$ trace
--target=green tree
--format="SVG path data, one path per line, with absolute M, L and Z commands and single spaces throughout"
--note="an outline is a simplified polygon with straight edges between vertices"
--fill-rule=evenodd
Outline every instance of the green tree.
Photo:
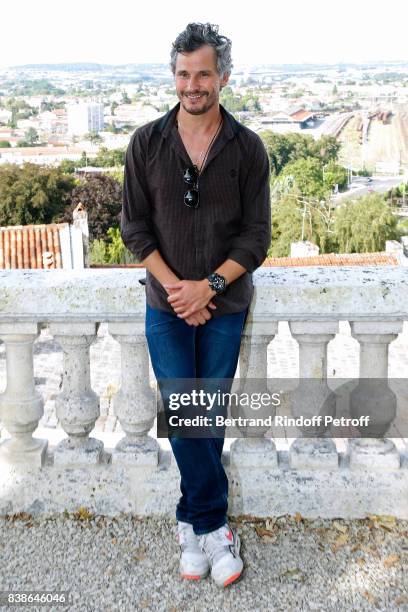
M 232 113 L 244 111 L 250 111 L 254 112 L 262 110 L 258 97 L 251 92 L 249 92 L 243 96 L 240 94 L 235 94 L 230 86 L 227 86 L 222 89 L 220 96 L 220 101 L 223 106 Z
M 336 251 L 337 242 L 333 230 L 333 207 L 329 200 L 319 202 L 312 198 L 308 198 L 302 195 L 299 189 L 295 187 L 275 198 L 272 207 L 272 240 L 268 255 L 278 257 L 290 255 L 290 243 L 302 240 L 308 240 L 319 246 L 321 253 Z
M 107 257 L 108 263 L 117 264 L 135 263 L 138 261 L 135 257 L 125 246 L 122 240 L 119 227 L 110 227 L 107 232 L 109 239 L 107 246 Z
M 108 167 L 123 166 L 126 148 L 109 149 L 105 147 L 101 147 L 94 161 L 95 166 L 100 167 Z
M 323 136 L 316 141 L 309 135 L 295 133 L 281 134 L 270 131 L 264 131 L 259 134 L 262 139 L 269 157 L 272 175 L 278 176 L 287 164 L 298 160 L 312 157 L 318 159 L 323 165 L 337 160 L 338 154 L 341 146 L 333 136 Z
M 107 263 L 106 245 L 104 241 L 100 239 L 97 239 L 90 241 L 89 255 L 90 263 L 94 265 L 103 264 Z
M 334 221 L 334 227 L 339 247 L 339 252 L 347 253 L 364 252 L 375 252 L 385 250 L 385 241 L 399 239 L 398 220 L 383 195 L 374 193 L 355 199 L 347 199 L 336 210 Z
M 320 159 L 324 163 L 328 163 L 337 161 L 339 152 L 341 147 L 341 143 L 333 136 L 329 135 L 322 135 L 318 140 L 314 141 L 313 145 L 311 149 L 313 156 Z
M 344 190 L 347 186 L 348 179 L 348 175 L 347 170 L 343 167 L 333 162 L 331 162 L 323 167 L 323 184 L 325 188 L 329 191 L 333 192 L 335 185 L 337 185 L 339 191 Z
M 124 166 L 120 168 L 116 167 L 112 168 L 106 168 L 106 171 L 103 173 L 111 177 L 114 179 L 121 185 L 123 184 L 124 176 Z
M 34 146 L 38 145 L 40 141 L 38 131 L 34 128 L 31 127 L 25 132 L 24 139 L 27 144 L 28 142 L 28 146 Z
M 8 127 L 9 127 L 12 129 L 16 129 L 17 127 L 17 119 L 16 117 L 17 113 L 13 108 L 11 117 L 7 123 Z
M 294 162 L 300 159 L 305 159 L 309 157 L 320 157 L 317 155 L 315 142 L 312 136 L 308 134 L 289 133 L 285 135 L 287 140 L 289 151 L 288 163 Z
M 11 146 L 10 142 L 6 140 L 0 140 L 0 148 L 10 148 Z
M 58 167 L 62 173 L 71 174 L 75 173 L 76 168 L 87 167 L 87 158 L 83 154 L 79 160 L 62 160 Z
M 272 208 L 272 238 L 271 245 L 268 252 L 268 257 L 282 257 L 289 256 L 290 252 L 290 246 L 291 242 L 295 242 L 300 240 L 302 231 L 302 210 L 294 198 L 290 195 L 286 193 Z
M 119 227 L 110 227 L 107 232 L 108 240 L 95 239 L 90 244 L 90 263 L 95 265 L 102 264 L 118 264 L 137 263 L 135 256 L 126 248 L 122 240 Z
M 329 195 L 330 191 L 323 183 L 323 168 L 321 162 L 315 158 L 309 157 L 305 159 L 298 159 L 297 161 L 287 164 L 280 176 L 281 179 L 286 177 L 290 178 L 292 182 L 303 196 L 312 197 L 319 200 L 324 199 Z
M 72 160 L 69 160 L 65 159 L 67 160 L 62 160 L 58 166 L 61 171 L 67 174 L 73 174 L 78 166 L 79 165 L 76 161 Z
M 278 176 L 288 162 L 291 149 L 285 135 L 280 134 L 270 131 L 264 131 L 259 134 L 265 146 L 270 161 L 271 175 Z
M 87 141 L 88 139 L 91 144 L 95 144 L 103 142 L 103 139 L 101 135 L 96 132 L 90 132 L 84 136 Z
M 64 211 L 67 203 L 68 197 L 74 186 L 74 178 L 64 174 L 57 168 L 52 168 L 27 163 L 21 167 L 9 164 L 0 167 L 0 225 L 20 225 L 46 223 L 54 222 Z

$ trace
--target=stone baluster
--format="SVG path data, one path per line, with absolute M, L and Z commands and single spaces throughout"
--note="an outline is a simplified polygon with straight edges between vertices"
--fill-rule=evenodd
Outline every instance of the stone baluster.
M 278 321 L 253 321 L 251 316 L 249 315 L 243 332 L 239 364 L 240 376 L 238 393 L 257 393 L 268 392 L 267 365 L 267 352 L 268 346 L 275 336 L 278 330 Z M 243 436 L 232 443 L 230 450 L 230 464 L 238 468 L 265 467 L 273 468 L 277 467 L 277 454 L 275 445 L 273 441 L 264 437 L 269 427 L 266 425 L 255 429 L 250 427 L 238 426 Z M 270 415 L 273 419 L 275 415 L 275 408 L 272 404 L 258 410 L 231 405 L 231 416 L 235 418 L 239 416 L 253 418 L 264 418 Z M 276 392 L 275 388 L 271 393 Z
M 114 410 L 126 435 L 117 444 L 112 457 L 112 462 L 126 464 L 132 466 L 154 466 L 158 465 L 159 449 L 159 443 L 148 434 L 154 423 L 157 409 L 156 394 L 151 388 L 149 382 L 149 358 L 143 322 L 114 322 L 109 324 L 109 332 L 121 345 L 121 386 L 114 399 Z
M 359 321 L 351 323 L 352 336 L 357 339 L 360 344 L 360 378 L 358 386 L 352 391 L 350 398 L 350 413 L 352 418 L 360 418 L 364 416 L 369 416 L 368 424 L 357 427 L 364 437 L 350 440 L 348 445 L 350 468 L 355 469 L 398 469 L 400 465 L 400 459 L 398 451 L 392 441 L 383 437 L 389 428 L 396 415 L 396 398 L 394 392 L 388 387 L 388 353 L 389 345 L 402 330 L 403 321 Z
M 6 352 L 7 384 L 5 391 L 0 397 L 0 418 L 11 437 L 3 442 L 0 446 L 0 458 L 10 464 L 24 464 L 28 466 L 42 467 L 46 456 L 47 441 L 31 437 L 43 414 L 43 400 L 40 394 L 35 389 L 33 365 L 33 344 L 39 333 L 39 324 L 28 322 L 22 323 L 0 323 L 0 338 L 5 342 Z
M 96 336 L 96 324 L 91 322 L 70 322 L 68 323 L 54 323 L 50 325 L 50 331 L 63 350 L 63 371 L 62 392 L 56 396 L 56 414 L 62 427 L 69 437 L 59 443 L 54 453 L 54 464 L 59 465 L 99 464 L 104 460 L 103 443 L 99 440 L 89 437 L 100 414 L 99 405 L 99 396 L 91 389 L 90 376 L 90 347 Z
M 338 467 L 338 452 L 332 439 L 322 437 L 326 431 L 325 416 L 334 416 L 336 411 L 336 397 L 327 384 L 327 346 L 338 331 L 338 321 L 293 321 L 289 323 L 292 335 L 299 344 L 299 384 L 293 394 L 293 416 L 311 419 L 312 426 L 300 428 L 303 436 L 296 439 L 291 445 L 289 453 L 290 467 L 297 469 L 330 469 Z

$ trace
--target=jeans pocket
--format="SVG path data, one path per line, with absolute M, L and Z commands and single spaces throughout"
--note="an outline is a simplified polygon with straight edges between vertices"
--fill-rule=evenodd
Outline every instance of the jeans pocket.
M 146 324 L 146 335 L 153 335 L 151 336 L 160 335 L 164 335 L 170 333 L 176 329 L 177 321 L 170 320 L 154 323 Z
M 213 319 L 211 327 L 213 332 L 222 337 L 228 336 L 233 337 L 241 336 L 244 325 L 246 318 L 247 311 L 243 311 L 241 312 L 224 315 L 221 317 Z
M 147 307 L 146 314 L 145 327 L 146 335 L 160 335 L 169 333 L 176 328 L 180 321 L 176 316 L 168 312 Z

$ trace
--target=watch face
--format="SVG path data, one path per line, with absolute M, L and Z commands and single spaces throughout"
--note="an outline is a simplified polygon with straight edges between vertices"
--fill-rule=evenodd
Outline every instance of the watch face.
M 208 278 L 211 288 L 217 292 L 215 293 L 220 293 L 225 290 L 226 282 L 225 278 L 220 275 L 216 273 L 212 273 Z

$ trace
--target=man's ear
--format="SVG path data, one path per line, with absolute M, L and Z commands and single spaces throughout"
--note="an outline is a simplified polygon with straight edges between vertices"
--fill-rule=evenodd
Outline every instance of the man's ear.
M 231 73 L 225 72 L 222 77 L 220 83 L 220 89 L 221 89 L 226 86 L 229 80 L 230 74 Z

